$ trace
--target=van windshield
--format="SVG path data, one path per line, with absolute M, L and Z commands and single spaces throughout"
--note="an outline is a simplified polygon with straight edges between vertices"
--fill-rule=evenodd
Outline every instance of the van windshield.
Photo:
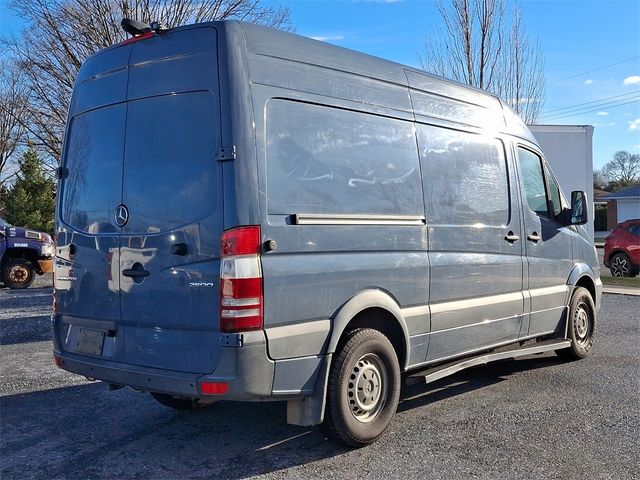
M 124 203 L 129 211 L 129 219 L 122 232 L 157 233 L 170 230 L 203 218 L 215 210 L 217 195 L 217 170 L 214 156 L 218 133 L 214 101 L 210 92 L 194 92 L 183 94 L 152 97 L 105 107 L 78 115 L 72 120 L 66 152 L 66 166 L 68 174 L 63 184 L 61 213 L 63 221 L 73 227 L 88 233 L 115 233 L 119 231 L 114 218 L 115 208 Z

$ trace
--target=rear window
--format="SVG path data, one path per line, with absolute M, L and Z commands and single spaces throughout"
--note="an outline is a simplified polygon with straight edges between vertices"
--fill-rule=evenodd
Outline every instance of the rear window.
M 122 153 L 125 129 L 126 109 L 124 103 L 102 108 L 78 115 L 72 119 L 67 141 L 65 166 L 69 172 L 63 182 L 61 215 L 64 222 L 80 230 L 90 233 L 111 233 L 116 231 L 112 214 L 121 201 L 122 167 L 123 158 Z
M 113 215 L 117 206 L 123 203 L 129 208 L 129 220 L 123 232 L 157 233 L 170 230 L 196 221 L 214 212 L 217 208 L 218 184 L 215 148 L 219 145 L 218 110 L 213 96 L 208 92 L 195 92 L 183 94 L 159 96 L 101 108 L 76 116 L 71 123 L 65 163 L 69 173 L 63 184 L 62 203 L 62 220 L 77 229 L 93 234 L 117 232 Z
M 123 203 L 129 207 L 129 223 L 123 228 L 124 232 L 154 233 L 167 231 L 196 221 L 216 211 L 218 194 L 217 163 L 215 157 L 215 148 L 219 144 L 214 97 L 206 91 L 185 94 L 161 96 L 130 102 L 128 112 L 123 183 Z

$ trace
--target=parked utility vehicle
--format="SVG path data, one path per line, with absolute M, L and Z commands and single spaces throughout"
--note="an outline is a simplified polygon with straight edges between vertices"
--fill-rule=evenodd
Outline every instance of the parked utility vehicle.
M 353 446 L 368 444 L 383 434 L 397 409 L 401 381 L 432 380 L 490 360 L 556 350 L 564 357 L 581 358 L 591 354 L 601 291 L 596 253 L 584 228 L 587 200 L 583 192 L 573 192 L 567 203 L 533 136 L 519 118 L 496 96 L 391 62 L 291 34 L 229 20 L 170 29 L 139 28 L 137 37 L 92 56 L 81 68 L 73 93 L 62 163 L 56 228 L 61 276 L 76 265 L 84 269 L 85 291 L 58 303 L 54 316 L 55 361 L 61 368 L 112 384 L 149 392 L 160 402 L 180 409 L 221 400 L 287 400 L 287 421 L 300 425 L 322 424 L 327 434 Z M 79 279 L 68 288 L 80 293 Z
M 13 226 L 0 217 L 0 273 L 2 281 L 6 287 L 13 289 L 20 289 L 27 288 L 32 284 L 36 274 L 41 274 L 51 272 L 53 268 L 53 261 L 54 247 L 51 237 L 45 233 Z

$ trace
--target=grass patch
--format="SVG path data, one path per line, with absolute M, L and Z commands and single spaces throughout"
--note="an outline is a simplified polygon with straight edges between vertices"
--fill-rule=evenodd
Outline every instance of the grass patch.
M 602 276 L 601 279 L 604 285 L 612 286 L 625 287 L 631 287 L 640 288 L 640 276 L 632 277 L 618 277 Z

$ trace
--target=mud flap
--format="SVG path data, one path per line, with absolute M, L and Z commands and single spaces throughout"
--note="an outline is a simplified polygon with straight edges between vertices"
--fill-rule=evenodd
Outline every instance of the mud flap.
M 295 399 L 287 401 L 287 423 L 292 425 L 305 426 L 309 426 L 321 424 L 324 418 L 324 414 L 326 402 L 326 393 L 332 354 L 327 354 L 323 359 L 317 379 L 313 394 Z

